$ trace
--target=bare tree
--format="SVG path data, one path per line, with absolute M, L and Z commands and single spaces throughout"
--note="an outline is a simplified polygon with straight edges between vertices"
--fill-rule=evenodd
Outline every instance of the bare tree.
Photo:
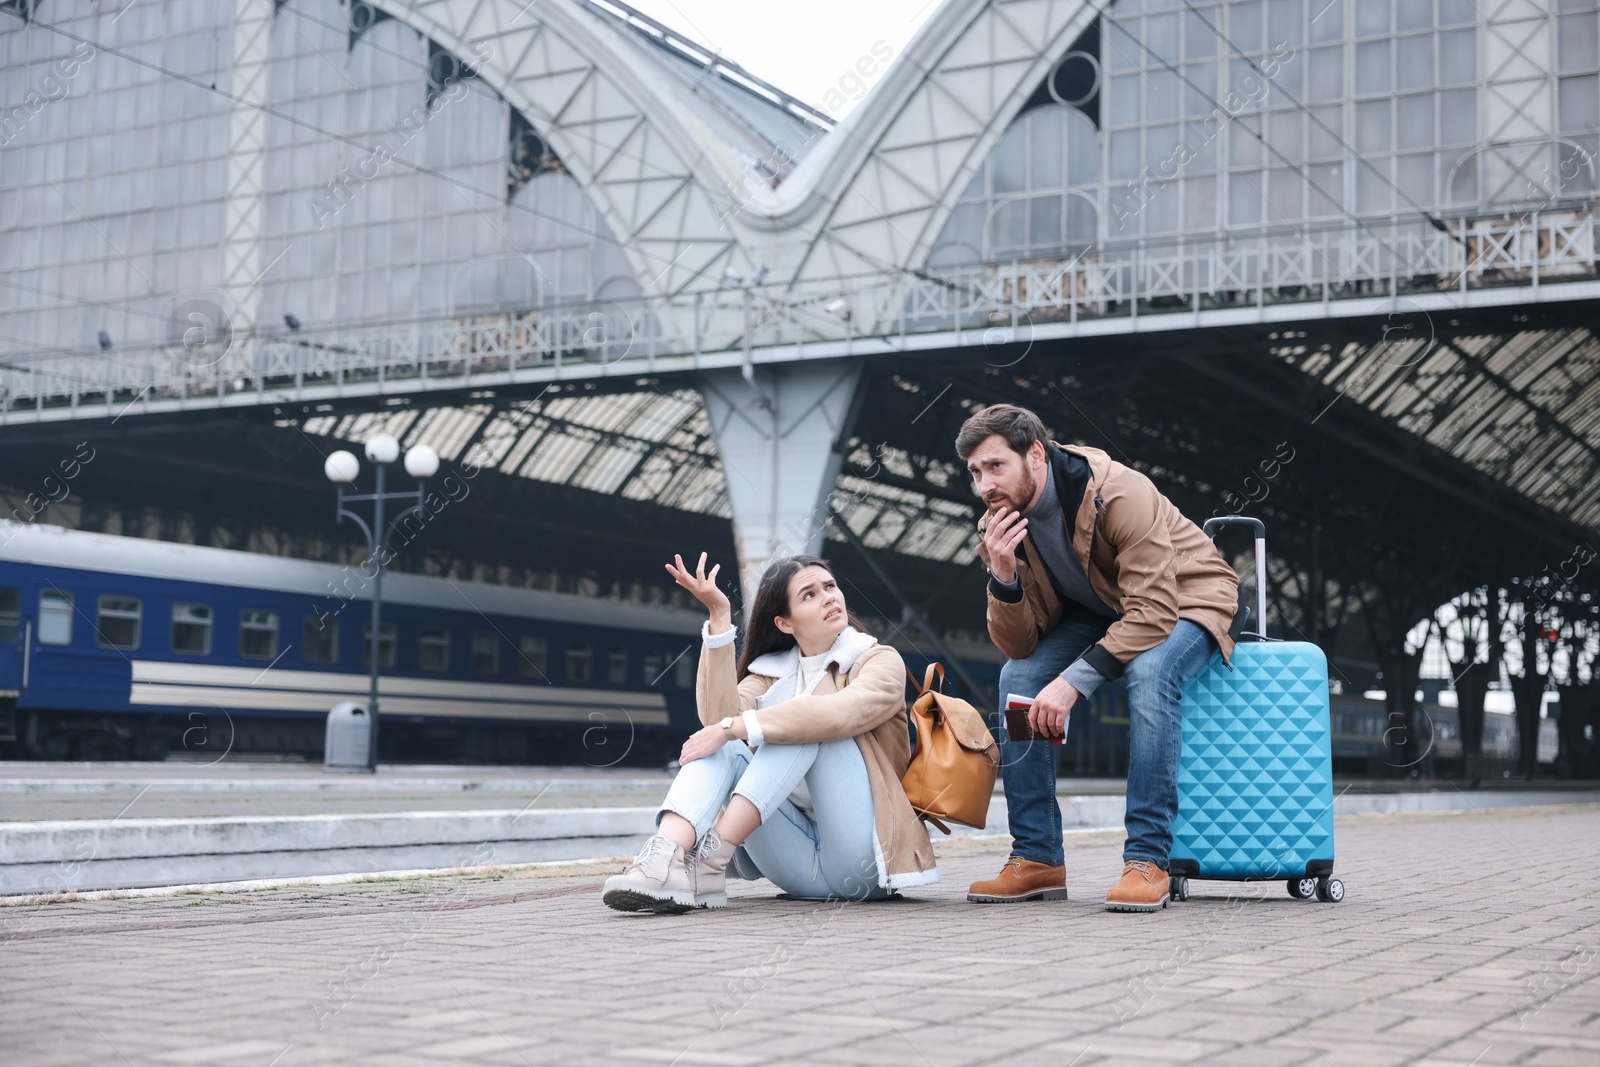
M 1499 591 L 1486 586 L 1468 592 L 1451 604 L 1442 606 L 1436 615 L 1457 698 L 1459 734 L 1462 748 L 1460 773 L 1476 787 L 1483 777 L 1483 743 L 1485 702 L 1490 682 L 1499 669 L 1498 642 L 1490 640 L 1490 632 L 1499 628 Z

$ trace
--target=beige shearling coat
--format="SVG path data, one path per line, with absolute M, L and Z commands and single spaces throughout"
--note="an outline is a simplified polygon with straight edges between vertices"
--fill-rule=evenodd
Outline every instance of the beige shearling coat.
M 793 691 L 799 656 L 798 648 L 759 657 L 750 664 L 750 674 L 738 680 L 733 642 L 703 648 L 696 679 L 699 719 L 708 726 L 751 710 L 756 715 L 764 744 L 798 744 L 854 738 L 868 771 L 874 810 L 874 848 L 880 887 L 899 890 L 940 880 L 927 828 L 911 807 L 900 782 L 912 756 L 906 718 L 904 661 L 895 649 L 848 627 L 831 649 L 827 669 L 811 693 L 768 703 L 771 696 Z

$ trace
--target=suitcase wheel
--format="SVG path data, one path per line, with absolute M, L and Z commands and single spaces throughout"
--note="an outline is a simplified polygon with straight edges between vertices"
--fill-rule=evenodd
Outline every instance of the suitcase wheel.
M 1179 875 L 1171 876 L 1169 887 L 1169 894 L 1172 899 L 1180 902 L 1187 901 L 1190 895 L 1189 890 L 1189 883 L 1187 877 Z
M 1311 877 L 1288 879 L 1287 885 L 1288 894 L 1295 899 L 1310 899 L 1318 892 L 1319 880 Z
M 1331 879 L 1325 877 L 1317 880 L 1315 892 L 1318 900 L 1322 902 L 1333 903 L 1341 902 L 1344 898 L 1344 887 L 1342 881 L 1336 878 Z

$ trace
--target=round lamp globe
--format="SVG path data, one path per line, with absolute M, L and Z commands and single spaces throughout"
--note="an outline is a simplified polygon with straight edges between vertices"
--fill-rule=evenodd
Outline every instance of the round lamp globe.
M 345 450 L 338 450 L 329 455 L 325 461 L 324 470 L 329 481 L 336 483 L 352 483 L 359 472 L 359 461 L 355 455 Z
M 437 472 L 439 465 L 439 456 L 433 448 L 425 445 L 420 445 L 408 451 L 404 461 L 405 470 L 411 475 L 419 479 L 425 479 L 432 476 Z
M 375 463 L 385 464 L 394 462 L 399 456 L 399 442 L 392 435 L 385 433 L 379 433 L 370 438 L 365 444 L 365 452 L 368 459 Z

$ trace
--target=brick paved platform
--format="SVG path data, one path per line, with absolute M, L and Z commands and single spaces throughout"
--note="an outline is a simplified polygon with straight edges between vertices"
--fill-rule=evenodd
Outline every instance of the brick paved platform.
M 737 883 L 729 910 L 663 918 L 612 914 L 597 899 L 604 867 L 168 897 L 68 901 L 0 909 L 0 1056 L 9 1064 L 218 1064 L 269 1067 L 343 1063 L 624 1064 L 1139 1064 L 1600 1064 L 1600 806 L 1347 818 L 1339 820 L 1339 871 L 1349 890 L 1340 906 L 1290 900 L 1280 885 L 1195 884 L 1194 898 L 1154 917 L 1108 914 L 1096 902 L 1119 868 L 1119 834 L 1069 837 L 1070 902 L 980 907 L 962 902 L 966 882 L 996 869 L 1003 845 L 971 839 L 941 848 L 945 881 L 898 902 L 849 906 L 775 901 L 768 883 Z

